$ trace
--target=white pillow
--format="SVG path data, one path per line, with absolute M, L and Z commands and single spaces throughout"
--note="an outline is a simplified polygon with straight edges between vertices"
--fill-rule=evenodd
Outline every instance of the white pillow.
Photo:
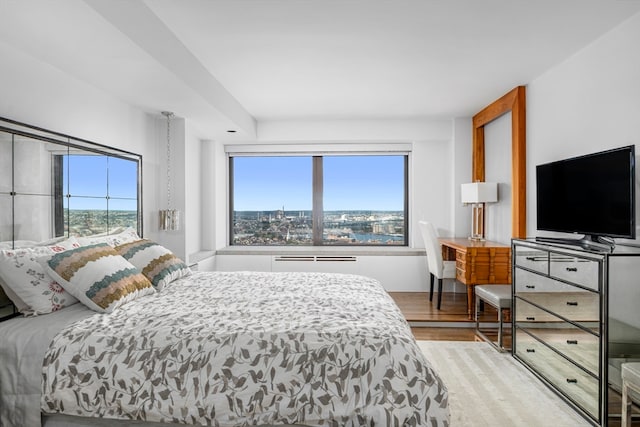
M 40 261 L 48 274 L 55 278 L 68 291 L 89 308 L 95 311 L 109 313 L 124 304 L 139 297 L 150 294 L 155 292 L 151 282 L 134 266 L 116 252 L 114 248 L 105 243 L 84 246 L 41 258 Z
M 48 275 L 37 260 L 43 256 L 49 256 L 73 248 L 80 246 L 74 237 L 51 245 L 36 246 L 24 248 L 0 250 L 0 285 L 19 311 L 26 315 L 33 315 L 50 313 L 78 302 L 73 296 L 64 290 L 62 286 Z
M 140 238 L 135 229 L 130 227 L 119 233 L 104 235 L 104 234 L 89 236 L 78 237 L 77 239 L 81 246 L 95 245 L 101 243 L 106 243 L 110 246 L 113 247 L 134 241 L 139 240 Z

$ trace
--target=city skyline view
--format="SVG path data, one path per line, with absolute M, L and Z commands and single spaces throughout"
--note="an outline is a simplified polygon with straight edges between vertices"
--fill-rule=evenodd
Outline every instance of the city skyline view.
M 405 205 L 406 155 L 318 155 L 316 164 L 313 156 L 256 156 L 232 158 L 232 201 L 233 211 L 231 245 L 406 245 Z M 315 196 L 322 202 L 321 225 L 314 225 L 312 208 Z
M 406 228 L 404 211 L 375 211 L 365 210 L 351 211 L 347 210 L 333 211 L 324 211 L 322 217 L 321 242 L 314 241 L 312 211 L 308 210 L 294 211 L 278 210 L 274 211 L 234 211 L 231 244 L 253 246 L 292 245 L 406 245 Z
M 322 181 L 318 191 L 323 203 L 321 229 L 314 233 L 313 226 L 314 158 L 310 156 L 276 156 L 232 157 L 232 195 L 233 211 L 231 245 L 311 245 L 315 244 L 338 245 L 360 244 L 369 245 L 406 245 L 405 204 L 406 157 L 402 155 L 346 155 L 342 156 L 322 156 L 318 175 Z M 74 234 L 81 234 L 105 231 L 116 226 L 135 223 L 137 211 L 137 185 L 131 185 L 137 173 L 136 164 L 125 160 L 103 156 L 70 155 L 64 156 L 62 185 L 65 193 L 64 204 L 67 217 L 66 228 Z

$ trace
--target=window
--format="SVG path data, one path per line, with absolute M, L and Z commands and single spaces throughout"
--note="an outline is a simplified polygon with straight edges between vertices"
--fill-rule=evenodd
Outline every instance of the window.
M 230 155 L 230 204 L 231 222 L 230 239 L 232 245 L 259 246 L 284 245 L 386 245 L 407 246 L 407 154 L 339 154 L 326 155 Z
M 71 235 L 80 236 L 111 232 L 120 227 L 138 227 L 138 163 L 128 159 L 96 154 L 65 154 L 63 155 L 54 155 L 55 187 L 55 196 L 54 211 L 56 236 Z

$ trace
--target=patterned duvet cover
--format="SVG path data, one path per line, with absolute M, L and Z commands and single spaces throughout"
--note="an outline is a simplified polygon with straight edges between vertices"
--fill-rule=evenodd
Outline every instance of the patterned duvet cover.
M 55 337 L 44 359 L 42 412 L 82 416 L 220 426 L 246 426 L 292 424 L 313 426 L 449 426 L 448 391 L 419 349 L 404 318 L 386 292 L 377 281 L 362 276 L 314 273 L 201 272 L 174 282 L 157 294 L 138 299 L 109 314 L 95 314 L 66 328 Z

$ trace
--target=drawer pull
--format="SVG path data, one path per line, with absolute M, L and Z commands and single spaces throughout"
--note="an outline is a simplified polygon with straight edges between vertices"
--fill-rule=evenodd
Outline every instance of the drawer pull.
M 571 383 L 576 384 L 578 383 L 578 380 L 574 378 L 568 378 L 566 379 L 567 383 Z
M 524 286 L 528 289 L 535 289 L 535 285 L 526 285 Z
M 531 353 L 535 353 L 535 349 L 528 349 L 530 348 L 526 349 L 526 352 Z
M 535 317 L 526 317 L 526 320 L 533 321 L 535 321 Z
M 567 300 L 566 305 L 571 306 L 578 306 L 578 302 L 574 301 L 568 301 Z
M 577 267 L 566 267 L 566 271 L 571 272 L 577 272 Z
M 576 340 L 566 340 L 567 344 L 571 344 L 576 345 L 578 344 L 578 341 Z

